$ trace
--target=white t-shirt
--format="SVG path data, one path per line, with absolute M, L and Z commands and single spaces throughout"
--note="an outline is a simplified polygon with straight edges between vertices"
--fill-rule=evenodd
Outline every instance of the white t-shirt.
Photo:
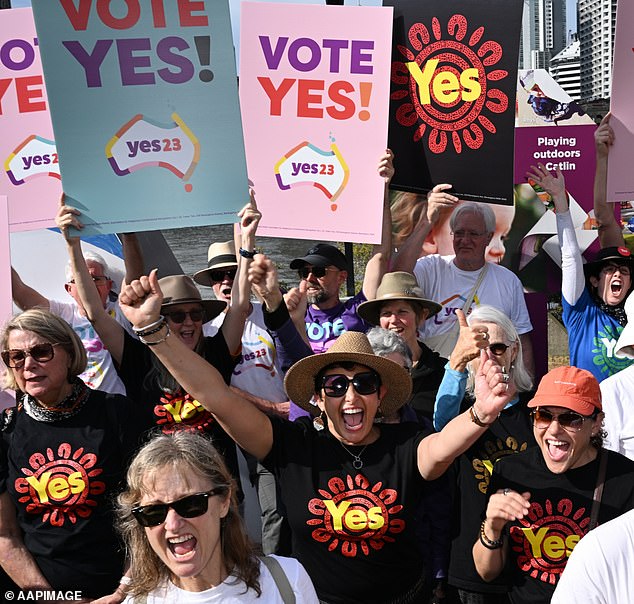
M 456 309 L 462 309 L 480 274 L 480 270 L 472 271 L 460 270 L 453 262 L 455 256 L 430 255 L 419 259 L 414 267 L 414 273 L 425 297 L 442 305 L 441 311 L 423 323 L 420 329 L 421 339 L 426 342 L 428 338 L 440 336 L 451 330 L 456 323 Z M 498 264 L 488 263 L 488 269 L 477 289 L 471 307 L 485 304 L 490 305 L 504 312 L 511 320 L 520 335 L 530 332 L 532 327 L 523 293 L 521 282 L 513 272 Z
M 231 576 L 221 584 L 210 589 L 200 592 L 185 591 L 176 587 L 170 582 L 156 589 L 147 596 L 147 604 L 211 604 L 215 603 L 230 604 L 284 604 L 282 598 L 273 578 L 267 568 L 260 561 L 260 575 L 259 582 L 262 593 L 259 598 L 254 590 L 245 591 L 245 583 Z M 296 559 L 274 556 L 278 561 L 287 577 L 295 596 L 297 604 L 318 604 L 317 596 L 311 581 L 303 566 Z M 138 604 L 143 600 L 139 597 L 133 598 L 129 596 L 124 600 L 124 604 Z
M 115 394 L 126 394 L 125 388 L 116 371 L 110 354 L 106 349 L 92 325 L 87 318 L 81 315 L 76 304 L 50 300 L 50 311 L 67 322 L 79 336 L 86 350 L 88 359 L 87 369 L 79 377 L 91 388 Z M 120 311 L 118 304 L 109 301 L 105 309 L 125 328 L 127 321 Z
M 261 398 L 276 403 L 284 402 L 288 400 L 284 387 L 283 375 L 278 364 L 276 350 L 273 339 L 265 326 L 261 303 L 253 302 L 251 312 L 246 320 L 241 342 L 242 346 L 241 357 L 233 371 L 231 381 L 232 385 Z M 222 313 L 203 326 L 204 336 L 212 336 L 216 334 L 224 322 L 225 313 Z
M 634 558 L 634 509 L 596 528 L 583 537 L 575 547 L 562 574 L 550 604 L 622 604 L 633 601 L 634 596 L 634 573 L 631 568 Z
M 605 414 L 604 425 L 607 435 L 604 441 L 604 447 L 622 454 L 634 461 L 634 401 L 633 397 L 634 391 L 634 364 L 604 379 L 600 384 L 602 396 L 602 406 Z

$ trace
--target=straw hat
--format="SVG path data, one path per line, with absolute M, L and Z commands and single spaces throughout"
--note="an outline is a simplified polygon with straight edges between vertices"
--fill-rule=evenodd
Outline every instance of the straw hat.
M 425 309 L 429 311 L 428 318 L 439 312 L 443 307 L 439 304 L 423 297 L 423 291 L 418 285 L 415 277 L 411 273 L 398 271 L 385 274 L 377 290 L 375 299 L 364 302 L 357 308 L 358 315 L 370 324 L 379 325 L 380 312 L 381 308 L 386 302 L 395 301 L 406 301 L 419 309 Z
M 208 267 L 197 272 L 193 276 L 194 281 L 198 284 L 211 287 L 213 284 L 210 278 L 209 273 L 214 270 L 225 268 L 237 268 L 237 262 L 233 240 L 226 242 L 219 242 L 211 244 L 208 249 Z
M 380 405 L 383 414 L 388 415 L 396 411 L 411 398 L 412 382 L 409 373 L 400 365 L 386 358 L 375 355 L 366 335 L 360 332 L 347 331 L 340 336 L 325 353 L 309 356 L 295 363 L 287 372 L 284 383 L 289 398 L 296 404 L 308 411 L 314 410 L 314 405 L 310 402 L 315 392 L 315 379 L 318 373 L 327 366 L 341 362 L 351 362 L 371 368 L 379 374 L 382 384 L 387 387 L 387 392 Z
M 195 303 L 201 304 L 206 314 L 206 320 L 209 320 L 220 314 L 226 308 L 226 302 L 217 300 L 203 300 L 199 291 L 192 279 L 188 276 L 184 275 L 172 275 L 159 279 L 158 283 L 164 296 L 161 308 L 162 311 L 168 309 L 172 306 L 180 304 Z

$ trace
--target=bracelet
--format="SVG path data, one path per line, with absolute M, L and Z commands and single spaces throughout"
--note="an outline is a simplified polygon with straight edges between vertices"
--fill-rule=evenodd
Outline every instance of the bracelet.
M 253 259 L 254 257 L 257 252 L 256 250 L 252 251 L 251 252 L 240 247 L 239 250 L 239 255 L 243 257 L 249 259 Z
M 490 550 L 500 549 L 503 545 L 503 535 L 498 539 L 493 540 L 488 538 L 485 532 L 485 524 L 486 520 L 483 520 L 480 528 L 479 539 L 483 546 Z
M 125 576 L 122 576 L 119 583 L 122 585 L 128 586 L 132 584 L 132 578 L 128 576 L 124 575 Z
M 167 323 L 164 319 L 160 324 L 152 329 L 143 331 L 141 332 L 137 332 L 137 336 L 140 338 L 143 338 L 153 334 L 157 333 L 162 330 L 163 326 L 167 324 Z
M 155 341 L 147 341 L 143 335 L 139 334 L 139 340 L 144 344 L 148 346 L 153 346 L 165 342 L 171 333 L 169 325 L 166 321 L 161 327 L 162 330 L 163 325 L 166 327 L 166 332 L 164 336 L 160 339 Z M 154 333 L 156 332 L 151 332 Z
M 484 428 L 489 427 L 493 423 L 495 422 L 486 423 L 481 420 L 478 415 L 475 409 L 475 405 L 473 405 L 469 408 L 469 412 L 471 421 L 479 426 Z
M 159 315 L 159 318 L 154 322 L 148 325 L 143 326 L 138 328 L 133 326 L 132 328 L 135 333 L 139 335 L 146 335 L 143 333 L 158 326 L 160 327 L 165 320 L 165 318 L 163 315 Z

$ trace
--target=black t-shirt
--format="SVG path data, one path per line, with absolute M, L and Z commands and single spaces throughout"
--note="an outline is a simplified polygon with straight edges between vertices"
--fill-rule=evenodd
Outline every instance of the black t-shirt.
M 50 423 L 33 420 L 21 407 L 6 410 L 0 450 L 0 493 L 7 492 L 16 508 L 18 524 L 23 532 L 24 543 L 43 574 L 55 590 L 81 590 L 84 597 L 97 597 L 112 593 L 117 586 L 124 567 L 124 553 L 115 532 L 112 499 L 123 484 L 128 463 L 142 440 L 145 421 L 137 406 L 123 396 L 92 391 L 83 408 L 74 417 Z
M 536 446 L 521 454 L 508 456 L 495 465 L 489 489 L 490 494 L 507 487 L 520 492 L 529 491 L 531 507 L 527 517 L 508 524 L 505 529 L 508 551 L 507 563 L 513 578 L 513 587 L 509 597 L 514 604 L 530 604 L 549 603 L 567 560 L 579 539 L 588 532 L 593 496 L 597 481 L 599 462 L 598 458 L 587 464 L 560 474 L 552 473 L 547 467 L 540 449 Z M 634 508 L 634 462 L 615 452 L 603 450 L 608 456 L 604 489 L 597 521 L 602 524 Z
M 414 515 L 426 485 L 417 468 L 417 446 L 426 434 L 413 423 L 382 425 L 379 439 L 366 447 L 348 446 L 349 450 L 362 459 L 363 467 L 357 470 L 352 466 L 353 458 L 327 430 L 316 432 L 307 418 L 301 418 L 293 423 L 272 417 L 274 434 L 272 451 L 263 462 L 278 478 L 292 533 L 293 554 L 303 564 L 311 578 L 321 599 L 336 604 L 386 603 L 412 588 L 424 573 L 423 562 L 417 544 Z
M 234 442 L 221 427 L 213 416 L 196 400 L 181 389 L 175 393 L 168 393 L 161 388 L 157 379 L 151 372 L 153 365 L 153 354 L 149 347 L 125 333 L 122 360 L 118 372 L 126 388 L 128 397 L 137 402 L 145 409 L 148 428 L 156 428 L 167 435 L 181 429 L 194 432 L 199 431 L 211 435 L 214 445 L 223 456 L 233 476 L 240 486 L 237 454 Z M 217 369 L 228 385 L 233 371 L 238 359 L 230 355 L 222 330 L 212 337 L 204 337 L 201 356 Z
M 477 573 L 473 560 L 472 549 L 478 537 L 480 525 L 486 508 L 487 498 L 487 491 L 494 465 L 501 459 L 507 456 L 524 451 L 530 447 L 536 446 L 529 414 L 526 404 L 533 394 L 521 393 L 519 402 L 501 412 L 500 416 L 474 444 L 455 461 L 456 481 L 454 530 L 449 569 L 449 583 L 462 589 L 484 593 L 503 593 L 508 591 L 508 577 L 504 574 L 490 582 L 484 582 Z M 465 397 L 461 410 L 468 408 L 473 402 L 473 398 Z
M 441 357 L 438 353 L 433 351 L 423 343 L 418 341 L 421 353 L 419 360 L 412 369 L 411 374 L 413 384 L 412 395 L 410 403 L 418 415 L 433 421 L 433 415 L 436 395 L 444 376 L 447 359 Z

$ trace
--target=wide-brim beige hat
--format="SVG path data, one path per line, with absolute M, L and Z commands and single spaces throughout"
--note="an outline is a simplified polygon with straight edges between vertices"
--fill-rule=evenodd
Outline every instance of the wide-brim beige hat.
M 350 362 L 365 366 L 377 372 L 380 376 L 382 385 L 386 386 L 387 391 L 380 403 L 380 408 L 383 415 L 390 415 L 410 400 L 412 388 L 412 382 L 409 372 L 400 365 L 386 358 L 375 355 L 366 335 L 360 332 L 347 331 L 340 336 L 325 353 L 309 356 L 295 363 L 287 372 L 284 383 L 289 398 L 297 405 L 308 411 L 314 411 L 314 405 L 310 402 L 315 393 L 315 378 L 321 370 L 330 365 L 342 362 Z
M 422 290 L 419 286 L 414 275 L 407 272 L 397 271 L 385 274 L 377 290 L 375 299 L 364 302 L 357 307 L 357 314 L 364 320 L 373 325 L 380 325 L 380 311 L 385 302 L 400 301 L 405 301 L 421 309 L 429 310 L 428 318 L 438 313 L 443 308 L 440 304 L 425 298 Z
M 213 283 L 210 278 L 210 272 L 216 270 L 226 268 L 237 268 L 238 265 L 233 241 L 219 242 L 211 244 L 208 249 L 208 267 L 197 272 L 192 276 L 195 282 L 201 285 L 212 287 Z
M 191 277 L 184 275 L 172 275 L 159 279 L 158 282 L 164 297 L 162 303 L 161 310 L 168 309 L 175 305 L 193 303 L 201 304 L 205 312 L 207 321 L 210 320 L 223 312 L 226 306 L 226 302 L 217 300 L 203 300 L 199 291 Z

